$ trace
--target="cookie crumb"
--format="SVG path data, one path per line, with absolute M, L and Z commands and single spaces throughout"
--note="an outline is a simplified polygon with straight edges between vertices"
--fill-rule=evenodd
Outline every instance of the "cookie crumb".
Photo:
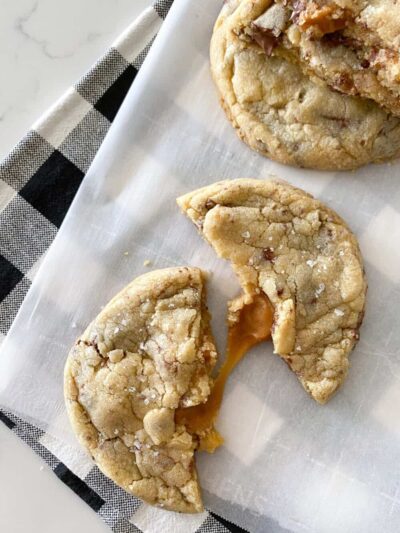
M 128 250 L 127 252 L 126 250 L 124 253 L 125 256 L 128 256 L 129 254 Z
M 143 262 L 143 266 L 147 267 L 147 266 L 151 265 L 151 261 L 148 259 L 147 259 Z

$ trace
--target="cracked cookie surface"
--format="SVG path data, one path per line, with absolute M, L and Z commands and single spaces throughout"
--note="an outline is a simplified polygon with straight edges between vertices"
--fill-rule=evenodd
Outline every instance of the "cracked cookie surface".
M 222 106 L 241 138 L 252 148 L 277 161 L 295 166 L 322 169 L 352 169 L 368 163 L 389 160 L 400 155 L 400 120 L 392 112 L 400 114 L 399 96 L 393 88 L 397 81 L 391 85 L 383 80 L 383 76 L 397 77 L 397 64 L 395 60 L 390 68 L 382 65 L 381 53 L 366 63 L 367 52 L 355 52 L 349 36 L 338 32 L 350 31 L 334 10 L 330 17 L 325 12 L 328 6 L 320 2 L 324 17 L 318 17 L 318 2 L 283 2 L 267 0 L 231 0 L 226 2 L 216 22 L 210 46 L 211 70 L 220 93 Z M 314 28 L 321 28 L 321 39 L 309 34 Z M 314 4 L 315 8 L 306 16 L 307 8 Z
M 307 193 L 288 184 L 269 180 L 238 179 L 216 183 L 178 198 L 178 205 L 196 225 L 203 236 L 213 247 L 219 256 L 230 261 L 237 275 L 246 297 L 250 300 L 254 294 L 261 291 L 268 297 L 274 308 L 274 322 L 272 330 L 274 349 L 296 374 L 303 386 L 317 402 L 325 403 L 345 379 L 348 368 L 348 356 L 359 338 L 358 332 L 363 317 L 367 287 L 358 242 L 344 221 L 333 211 Z M 237 313 L 234 300 L 230 307 L 231 315 Z
M 205 402 L 209 396 L 213 381 L 210 375 L 217 356 L 209 325 L 209 316 L 205 302 L 204 276 L 199 269 L 182 267 L 151 272 L 137 278 L 112 299 L 76 342 L 67 359 L 64 390 L 67 409 L 73 428 L 80 441 L 104 473 L 128 492 L 148 502 L 170 510 L 182 512 L 201 512 L 203 508 L 194 460 L 194 452 L 199 446 L 198 437 L 187 432 L 185 426 L 175 424 L 175 410 Z

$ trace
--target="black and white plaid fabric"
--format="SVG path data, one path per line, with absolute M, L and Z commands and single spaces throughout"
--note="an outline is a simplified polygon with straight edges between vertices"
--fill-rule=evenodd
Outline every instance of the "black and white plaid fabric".
M 62 97 L 52 109 L 36 123 L 0 166 L 0 343 L 4 338 L 12 323 L 49 246 L 52 242 L 86 173 L 135 77 L 144 60 L 173 0 L 160 0 L 141 15 L 82 79 Z M 42 457 L 58 477 L 86 502 L 116 533 L 126 533 L 142 531 L 133 522 L 147 531 L 166 533 L 169 524 L 165 522 L 162 530 L 147 527 L 146 506 L 120 489 L 88 461 L 82 461 L 72 469 L 68 468 L 57 454 L 57 442 L 43 431 L 8 412 L 0 412 L 0 420 Z M 245 530 L 210 512 L 188 518 L 179 531 L 186 533 L 213 533 L 240 532 Z

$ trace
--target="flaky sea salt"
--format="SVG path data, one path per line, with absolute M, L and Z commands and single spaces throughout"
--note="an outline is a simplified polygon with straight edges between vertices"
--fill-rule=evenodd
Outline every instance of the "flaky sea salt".
M 307 259 L 306 264 L 311 268 L 312 268 L 316 265 L 317 261 L 311 260 L 312 259 L 308 260 Z
M 246 231 L 242 233 L 242 237 L 245 239 L 249 239 L 250 237 L 250 232 L 248 231 Z
M 315 292 L 315 296 L 318 298 L 321 293 L 325 290 L 325 285 L 324 283 L 320 283 L 318 287 Z
M 335 315 L 340 316 L 344 316 L 345 312 L 340 309 L 335 309 L 334 311 Z

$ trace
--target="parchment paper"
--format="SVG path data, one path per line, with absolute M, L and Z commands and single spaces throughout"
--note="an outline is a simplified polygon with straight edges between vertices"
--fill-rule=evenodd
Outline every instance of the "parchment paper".
M 174 5 L 106 140 L 94 162 L 0 352 L 0 403 L 76 447 L 63 407 L 62 373 L 66 355 L 74 340 L 112 295 L 137 275 L 147 270 L 142 263 L 149 258 L 152 268 L 189 264 L 214 272 L 209 285 L 209 302 L 213 317 L 213 328 L 223 354 L 226 302 L 239 291 L 229 265 L 219 259 L 175 206 L 176 196 L 222 178 L 279 176 L 316 195 L 344 216 L 361 241 L 369 283 L 368 306 L 359 344 L 351 356 L 351 369 L 347 381 L 335 398 L 322 408 L 310 399 L 268 343 L 251 352 L 230 378 L 218 426 L 227 444 L 213 455 L 199 454 L 198 466 L 207 506 L 254 532 L 265 532 L 269 518 L 293 532 L 400 532 L 400 354 L 399 347 L 400 217 L 399 164 L 366 167 L 354 173 L 321 173 L 284 167 L 257 155 L 240 142 L 218 104 L 218 98 L 209 73 L 208 48 L 213 24 L 221 5 L 220 0 L 175 0 Z

